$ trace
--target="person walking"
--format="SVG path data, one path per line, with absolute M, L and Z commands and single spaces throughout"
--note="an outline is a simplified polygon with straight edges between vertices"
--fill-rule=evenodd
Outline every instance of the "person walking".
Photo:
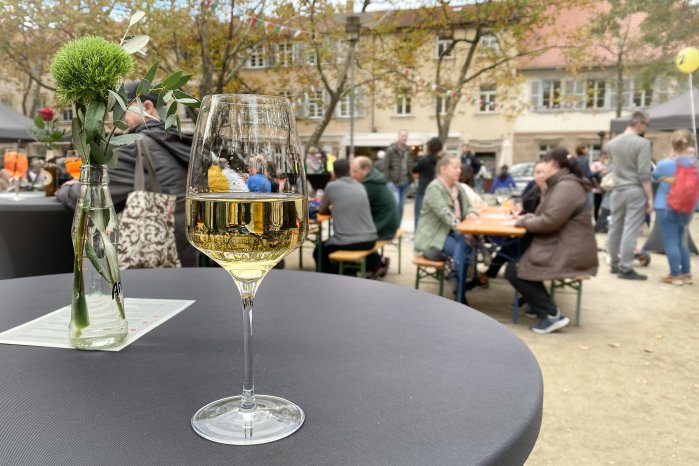
M 656 221 L 658 221 L 670 269 L 670 274 L 661 278 L 661 282 L 676 285 L 692 284 L 691 266 L 688 243 L 688 226 L 692 218 L 692 212 L 688 213 L 678 212 L 668 205 L 668 196 L 679 166 L 689 167 L 698 164 L 693 152 L 689 150 L 693 145 L 693 138 L 691 132 L 685 128 L 673 132 L 670 138 L 672 152 L 669 157 L 659 162 L 652 175 L 653 180 L 660 181 L 655 199 Z M 699 185 L 699 179 L 695 182 Z
M 611 222 L 609 226 L 608 249 L 611 261 L 611 273 L 616 274 L 620 279 L 635 280 L 646 280 L 647 276 L 637 273 L 633 268 L 634 255 L 636 244 L 646 213 L 651 213 L 653 209 L 653 201 L 651 183 L 651 146 L 649 141 L 642 136 L 649 124 L 649 117 L 643 111 L 637 111 L 632 114 L 625 132 L 617 136 L 609 142 L 607 148 L 613 167 L 614 188 L 611 194 Z
M 415 164 L 415 157 L 407 145 L 408 131 L 404 129 L 399 131 L 398 136 L 398 140 L 387 148 L 385 158 L 381 168 L 389 182 L 388 186 L 394 194 L 398 206 L 399 218 L 402 220 L 405 203 L 412 180 L 412 169 Z

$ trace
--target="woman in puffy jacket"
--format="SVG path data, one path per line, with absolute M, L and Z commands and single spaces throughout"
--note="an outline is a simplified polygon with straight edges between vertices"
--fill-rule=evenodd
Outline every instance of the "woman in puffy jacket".
M 534 214 L 527 214 L 517 219 L 515 225 L 526 228 L 533 236 L 531 244 L 517 263 L 511 262 L 506 272 L 506 277 L 522 296 L 540 320 L 532 329 L 535 333 L 549 333 L 568 325 L 569 320 L 560 310 L 542 283 L 547 280 L 595 275 L 598 267 L 597 248 L 592 222 L 591 208 L 587 201 L 587 194 L 593 186 L 582 172 L 575 158 L 569 158 L 567 148 L 559 147 L 548 152 L 544 157 L 546 193 Z

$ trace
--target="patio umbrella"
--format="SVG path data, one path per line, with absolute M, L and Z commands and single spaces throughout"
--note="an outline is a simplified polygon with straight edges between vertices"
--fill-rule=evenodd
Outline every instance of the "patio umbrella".
M 511 168 L 513 160 L 512 147 L 511 143 L 508 139 L 504 139 L 501 148 L 498 163 L 498 167 L 505 165 Z
M 0 102 L 0 142 L 34 141 L 28 130 L 28 129 L 33 123 L 31 119 L 18 112 L 15 111 Z

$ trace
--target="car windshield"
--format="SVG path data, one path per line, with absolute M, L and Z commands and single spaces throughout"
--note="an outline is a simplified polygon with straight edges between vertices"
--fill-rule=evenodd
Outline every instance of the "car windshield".
M 513 165 L 510 170 L 510 174 L 514 177 L 528 177 L 533 176 L 534 163 L 530 162 L 525 163 L 520 163 Z

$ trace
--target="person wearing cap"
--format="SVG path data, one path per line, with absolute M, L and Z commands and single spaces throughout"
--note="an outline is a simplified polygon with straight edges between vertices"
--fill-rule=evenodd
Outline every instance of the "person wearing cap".
M 185 195 L 188 165 L 190 156 L 191 140 L 180 138 L 176 131 L 165 132 L 164 125 L 156 109 L 157 94 L 140 95 L 141 105 L 145 116 L 128 110 L 124 118 L 128 127 L 127 133 L 144 135 L 144 141 L 147 145 L 154 167 L 156 179 L 160 182 L 162 193 L 176 195 L 175 222 L 175 236 L 179 258 L 183 267 L 193 267 L 198 265 L 198 252 L 188 242 L 185 235 Z M 119 212 L 124 209 L 128 194 L 134 190 L 134 174 L 138 150 L 135 143 L 114 148 L 118 160 L 116 167 L 109 170 L 109 186 L 115 209 Z M 68 207 L 74 208 L 79 196 L 80 186 L 77 180 L 70 180 L 62 185 L 56 194 L 57 199 Z M 126 94 L 130 104 L 134 104 L 139 81 L 132 81 L 125 84 Z M 150 190 L 148 177 L 146 176 L 146 189 Z

